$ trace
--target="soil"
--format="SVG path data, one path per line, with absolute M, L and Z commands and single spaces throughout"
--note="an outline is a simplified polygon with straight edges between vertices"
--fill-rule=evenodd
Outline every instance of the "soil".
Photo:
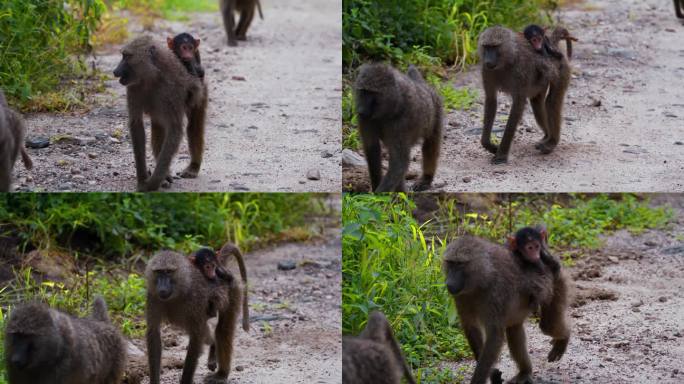
M 455 76 L 455 86 L 479 90 L 479 98 L 471 110 L 451 111 L 447 117 L 442 152 L 433 190 L 454 192 L 463 191 L 481 192 L 496 191 L 522 192 L 623 191 L 662 192 L 684 191 L 684 52 L 684 27 L 675 16 L 672 2 L 657 0 L 589 0 L 578 2 L 574 1 L 554 14 L 559 24 L 564 25 L 580 40 L 573 45 L 573 74 L 566 100 L 561 142 L 552 154 L 542 156 L 533 146 L 543 136 L 536 124 L 529 105 L 517 131 L 507 165 L 491 165 L 492 155 L 480 146 L 484 97 L 477 65 Z M 368 192 L 365 167 L 350 173 L 346 166 L 343 172 L 343 184 L 347 190 Z M 510 97 L 501 93 L 494 131 L 500 138 L 510 109 Z M 420 173 L 420 151 L 417 146 L 411 167 L 412 173 Z
M 158 20 L 150 30 L 143 30 L 142 24 L 132 15 L 129 26 L 130 39 L 147 33 L 162 42 L 168 36 L 187 31 L 201 39 L 201 54 L 210 96 L 206 129 L 206 147 L 203 166 L 198 179 L 174 179 L 170 191 L 339 191 L 341 158 L 341 23 L 341 0 L 280 0 L 263 3 L 264 21 L 256 18 L 248 32 L 248 40 L 237 47 L 228 47 L 220 12 L 191 14 L 189 23 Z M 103 93 L 89 97 L 90 111 L 66 114 L 40 113 L 26 115 L 29 139 L 48 138 L 52 141 L 48 148 L 29 150 L 35 169 L 27 172 L 21 164 L 16 167 L 15 189 L 22 191 L 134 191 L 136 187 L 133 154 L 128 132 L 125 90 L 110 74 L 120 59 L 120 45 L 105 47 L 88 60 L 89 64 L 109 75 Z M 172 174 L 181 171 L 189 160 L 186 142 L 172 164 Z M 151 150 L 148 143 L 148 163 L 152 164 Z
M 672 222 L 665 230 L 649 230 L 637 235 L 622 230 L 605 237 L 602 249 L 581 256 L 574 267 L 568 269 L 575 283 L 574 297 L 570 314 L 572 322 L 572 336 L 568 349 L 560 362 L 550 363 L 545 360 L 550 349 L 549 338 L 543 335 L 536 324 L 528 322 L 526 328 L 528 343 L 536 383 L 683 383 L 684 378 L 684 199 L 681 195 L 655 195 L 653 205 L 669 204 L 676 214 Z M 503 351 L 499 366 L 505 379 L 511 379 L 517 371 L 507 351 Z M 474 368 L 474 361 L 470 360 L 456 364 L 447 364 L 450 368 L 463 370 L 465 377 L 470 377 Z
M 320 239 L 304 243 L 287 243 L 249 253 L 245 258 L 248 273 L 251 329 L 247 334 L 238 326 L 234 347 L 233 366 L 228 383 L 341 383 L 341 377 L 341 237 L 339 217 L 327 224 Z M 161 379 L 162 384 L 179 383 L 187 345 L 187 337 L 179 330 L 165 326 L 162 330 L 164 368 Z M 206 368 L 207 348 L 200 359 L 194 380 L 198 383 L 211 372 Z M 129 364 L 129 369 L 138 374 L 147 374 L 147 364 L 145 355 L 139 354 L 137 363 Z M 295 262 L 296 268 L 292 270 L 279 270 L 278 263 L 286 261 Z M 144 340 L 133 340 L 134 344 L 144 351 Z M 150 382 L 146 376 L 141 383 Z

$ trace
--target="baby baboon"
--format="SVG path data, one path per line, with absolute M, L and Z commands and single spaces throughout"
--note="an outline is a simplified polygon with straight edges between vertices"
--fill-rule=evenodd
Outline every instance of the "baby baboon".
M 523 114 L 526 101 L 529 97 L 537 123 L 544 133 L 544 137 L 535 147 L 545 154 L 552 152 L 560 140 L 560 136 L 563 102 L 570 79 L 570 68 L 567 59 L 563 57 L 559 60 L 538 55 L 533 48 L 522 35 L 500 26 L 495 26 L 485 30 L 479 37 L 479 52 L 482 63 L 482 77 L 485 94 L 484 125 L 481 140 L 483 147 L 495 155 L 493 164 L 506 163 L 514 135 Z M 500 145 L 496 145 L 491 142 L 491 133 L 496 114 L 498 90 L 512 95 L 512 104 L 508 120 Z M 551 42 L 556 47 L 558 42 L 552 33 Z
M 226 383 L 230 371 L 233 348 L 233 342 L 243 289 L 239 281 L 234 278 L 230 284 L 215 285 L 210 283 L 198 269 L 193 266 L 185 255 L 168 251 L 163 251 L 156 254 L 149 262 L 146 269 L 147 291 L 146 316 L 147 326 L 147 343 L 150 374 L 150 384 L 160 384 L 161 344 L 160 326 L 163 321 L 182 328 L 190 336 L 180 384 L 192 384 L 199 357 L 205 344 L 211 344 L 207 366 L 213 372 L 218 365 L 218 371 L 205 379 L 205 383 Z M 207 322 L 210 303 L 218 310 L 218 322 L 213 332 L 209 328 Z M 249 322 L 247 310 L 243 310 L 243 328 Z
M 359 336 L 354 337 L 350 336 L 343 337 L 343 384 L 363 384 L 367 383 L 388 384 L 399 384 L 403 376 L 408 383 L 415 384 L 415 381 L 404 358 L 400 347 L 393 334 L 389 323 L 384 315 L 380 312 L 374 311 L 369 316 L 366 327 Z
M 212 282 L 216 283 L 219 279 L 229 283 L 234 279 L 231 273 L 230 273 L 220 265 L 215 252 L 209 248 L 201 248 L 190 255 L 189 259 L 193 265 L 201 271 L 205 278 Z
M 535 24 L 530 24 L 524 29 L 523 34 L 524 36 L 534 48 L 536 52 L 545 56 L 550 56 L 560 60 L 563 56 L 561 52 L 551 45 L 549 40 L 547 36 L 545 36 L 545 29 Z
M 7 371 L 10 384 L 50 384 L 55 383 L 88 384 L 96 383 L 109 384 L 118 384 L 122 381 L 126 359 L 126 349 L 121 333 L 109 322 L 106 305 L 102 297 L 97 297 L 93 304 L 93 315 L 88 318 L 78 318 L 50 308 L 45 304 L 34 302 L 22 304 L 14 309 L 10 314 L 6 329 L 5 350 Z
M 237 46 L 237 40 L 246 40 L 246 34 L 254 16 L 255 8 L 258 8 L 260 17 L 263 21 L 263 16 L 261 6 L 259 0 L 221 0 L 221 11 L 226 32 L 229 46 Z M 236 12 L 240 13 L 240 18 L 237 27 L 235 25 L 234 13 Z
M 414 191 L 423 191 L 430 187 L 436 171 L 442 135 L 443 119 L 442 101 L 434 89 L 425 82 L 420 73 L 415 67 L 410 66 L 406 75 L 385 64 L 375 63 L 361 65 L 354 85 L 359 127 L 371 181 L 372 191 L 379 192 L 406 191 L 405 178 L 409 165 L 411 148 L 422 139 L 423 175 L 413 188 Z M 382 177 L 381 141 L 389 152 L 389 168 L 386 175 Z
M 558 361 L 565 352 L 570 336 L 570 329 L 566 315 L 568 303 L 568 278 L 562 272 L 555 277 L 550 273 L 527 273 L 517 258 L 511 257 L 510 251 L 505 247 L 474 236 L 465 235 L 452 242 L 445 251 L 443 266 L 448 291 L 453 296 L 464 332 L 477 362 L 476 368 L 471 380 L 471 384 L 484 384 L 495 373 L 492 369 L 499 356 L 505 336 L 512 359 L 516 362 L 519 372 L 511 382 L 518 383 L 531 382 L 532 367 L 527 348 L 523 323 L 532 311 L 530 303 L 529 287 L 534 285 L 541 309 L 540 314 L 540 327 L 543 333 L 552 337 L 552 348 L 548 355 L 548 361 Z
M 191 35 L 187 33 L 181 33 L 172 38 L 167 36 L 167 45 L 181 61 L 191 75 L 204 79 L 205 72 L 201 64 L 201 59 L 199 51 L 200 39 L 196 39 Z
M 20 154 L 24 165 L 28 169 L 32 169 L 32 161 L 26 151 L 24 144 L 25 127 L 23 119 L 20 114 L 9 108 L 3 92 L 0 89 L 0 192 L 9 192 L 11 187 L 11 177 L 13 168 L 17 158 Z
M 123 48 L 121 61 L 113 73 L 126 88 L 129 118 L 129 126 L 135 159 L 138 191 L 151 191 L 159 189 L 163 181 L 170 180 L 170 165 L 173 157 L 179 148 L 183 132 L 183 115 L 187 115 L 188 120 L 187 133 L 191 162 L 179 176 L 189 178 L 197 177 L 201 165 L 204 146 L 204 134 L 207 100 L 207 86 L 198 78 L 188 72 L 172 51 L 155 43 L 148 35 L 134 40 Z M 143 113 L 149 114 L 151 121 L 151 141 L 153 154 L 157 164 L 149 179 L 146 160 L 145 132 L 143 122 Z

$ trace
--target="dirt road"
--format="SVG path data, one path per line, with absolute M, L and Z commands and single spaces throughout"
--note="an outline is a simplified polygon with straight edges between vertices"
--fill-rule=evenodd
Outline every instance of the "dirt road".
M 533 146 L 543 136 L 528 105 L 523 122 L 516 135 L 507 165 L 491 165 L 492 156 L 480 146 L 484 97 L 478 67 L 473 67 L 465 74 L 457 74 L 455 84 L 479 90 L 478 103 L 469 111 L 456 111 L 448 114 L 441 158 L 435 181 L 435 191 L 500 191 L 523 192 L 616 191 L 684 191 L 684 44 L 684 26 L 675 17 L 672 2 L 659 0 L 587 0 L 561 9 L 555 16 L 561 25 L 566 25 L 579 40 L 575 45 L 572 59 L 573 75 L 565 105 L 565 120 L 560 144 L 552 155 L 541 155 Z M 500 137 L 510 109 L 510 98 L 501 94 L 494 132 Z M 344 185 L 353 184 L 351 189 L 365 190 L 365 171 L 345 172 Z M 413 173 L 419 173 L 421 157 L 416 147 L 416 157 L 411 166 Z
M 229 48 L 219 12 L 192 14 L 188 24 L 158 20 L 151 31 L 143 32 L 141 24 L 132 19 L 129 29 L 132 38 L 142 34 L 150 34 L 163 42 L 167 36 L 186 31 L 201 38 L 201 53 L 210 95 L 204 163 L 198 180 L 175 179 L 170 191 L 339 191 L 340 182 L 341 68 L 341 0 L 281 0 L 262 2 L 265 20 L 255 19 L 248 33 L 248 41 Z M 111 75 L 104 92 L 91 98 L 94 108 L 84 114 L 33 114 L 26 116 L 29 138 L 48 137 L 53 143 L 45 149 L 29 149 L 35 168 L 32 172 L 17 166 L 15 188 L 21 191 L 134 191 L 136 186 L 132 149 L 128 133 L 124 88 Z M 109 75 L 120 59 L 119 46 L 110 46 L 89 61 Z M 189 158 L 185 141 L 172 167 L 173 174 L 183 169 Z
M 621 231 L 605 238 L 604 247 L 594 253 L 583 255 L 575 267 L 569 269 L 576 286 L 574 303 L 571 312 L 573 338 L 561 362 L 547 363 L 546 357 L 550 349 L 549 338 L 543 335 L 536 324 L 526 323 L 526 330 L 536 383 L 645 383 L 672 384 L 684 382 L 684 202 L 681 196 L 658 195 L 654 200 L 655 204 L 670 204 L 677 214 L 670 227 L 665 230 L 651 230 L 639 235 Z M 515 376 L 516 368 L 505 349 L 499 366 L 505 380 Z M 468 379 L 475 365 L 470 361 L 451 367 L 464 369 Z
M 325 230 L 323 239 L 307 243 L 290 243 L 246 254 L 245 259 L 249 282 L 251 329 L 248 335 L 238 326 L 230 383 L 266 384 L 277 383 L 321 383 L 337 384 L 341 382 L 341 291 L 341 235 L 338 222 Z M 166 327 L 162 330 L 164 347 L 163 354 L 166 368 L 162 374 L 161 384 L 179 383 L 188 338 L 172 328 Z M 211 372 L 206 368 L 207 351 L 200 359 L 195 379 L 198 383 Z M 278 262 L 291 261 L 296 262 L 296 269 L 285 271 L 278 269 Z M 143 355 L 140 366 L 141 372 L 147 373 L 146 359 Z M 144 351 L 144 340 L 138 340 L 134 342 Z M 149 382 L 146 376 L 142 383 Z

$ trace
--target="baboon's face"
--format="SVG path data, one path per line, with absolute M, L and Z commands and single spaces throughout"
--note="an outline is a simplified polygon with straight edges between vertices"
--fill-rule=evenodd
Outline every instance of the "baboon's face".
M 360 89 L 357 94 L 356 103 L 356 107 L 358 115 L 363 118 L 368 119 L 373 118 L 373 112 L 377 109 L 378 105 L 378 96 L 377 92 Z
M 130 47 L 125 47 L 122 51 L 122 59 L 112 74 L 119 79 L 120 84 L 127 86 L 133 85 L 140 81 L 145 73 L 150 73 L 153 58 L 154 60 L 154 47 L 150 47 L 147 49 L 134 49 Z
M 175 283 L 176 269 L 158 269 L 154 270 L 154 291 L 157 297 L 163 301 L 171 299 L 174 295 L 175 291 Z
M 482 62 L 484 66 L 488 69 L 493 70 L 497 68 L 500 64 L 500 45 L 484 45 L 481 47 L 482 51 Z
M 7 355 L 6 357 L 8 366 L 18 370 L 29 370 L 41 367 L 54 361 L 60 350 L 60 340 L 58 336 L 58 330 L 54 329 L 52 334 L 46 334 L 42 335 L 22 333 L 9 333 L 6 335 Z
M 465 265 L 463 263 L 447 260 L 445 260 L 443 264 L 443 270 L 445 274 L 445 284 L 449 293 L 454 296 L 462 292 L 466 284 L 466 274 L 464 270 Z

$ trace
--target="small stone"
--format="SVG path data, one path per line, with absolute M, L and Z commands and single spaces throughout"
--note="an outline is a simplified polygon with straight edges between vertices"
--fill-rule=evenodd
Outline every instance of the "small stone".
M 674 144 L 677 145 L 684 145 L 684 142 L 680 141 L 675 141 Z
M 235 81 L 246 81 L 246 78 L 242 76 L 232 76 L 231 79 Z
M 315 169 L 314 169 L 307 171 L 306 177 L 310 180 L 320 180 L 320 174 L 319 170 Z
M 661 297 L 659 297 L 658 300 L 659 302 L 664 303 L 667 301 L 667 298 L 663 296 Z
M 235 370 L 240 372 L 244 370 L 246 368 L 242 365 L 237 365 L 235 368 Z
M 229 184 L 230 187 L 238 191 L 249 191 L 249 188 L 242 184 L 234 182 Z
M 463 176 L 462 181 L 465 183 L 469 183 L 473 180 L 472 179 L 471 177 L 466 177 L 468 176 L 464 177 Z
M 366 160 L 362 156 L 355 152 L 350 149 L 342 149 L 342 165 L 345 165 L 353 167 L 366 167 Z
M 87 153 L 88 158 L 92 159 L 96 159 L 98 155 L 98 154 L 94 152 L 89 152 L 91 153 Z
M 321 153 L 321 157 L 324 158 L 328 158 L 333 157 L 333 154 L 329 151 L 325 150 Z
M 29 148 L 36 149 L 45 148 L 49 146 L 50 142 L 49 138 L 43 137 L 37 137 L 35 138 L 27 138 L 25 141 L 25 146 Z
M 280 261 L 277 266 L 278 270 L 284 270 L 282 271 L 292 270 L 296 268 L 296 262 L 291 260 L 288 260 L 284 261 Z

